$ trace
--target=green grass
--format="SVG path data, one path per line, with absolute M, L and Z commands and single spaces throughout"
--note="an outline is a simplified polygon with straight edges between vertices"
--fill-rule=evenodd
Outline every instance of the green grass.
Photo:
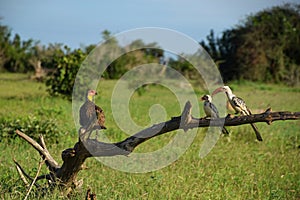
M 126 173 L 112 169 L 92 158 L 88 159 L 85 164 L 89 169 L 81 171 L 78 178 L 84 180 L 83 188 L 76 193 L 71 199 L 83 199 L 88 188 L 97 194 L 97 199 L 300 199 L 300 148 L 300 121 L 281 121 L 272 123 L 271 127 L 264 123 L 257 123 L 264 139 L 261 143 L 256 141 L 250 125 L 246 125 L 235 127 L 228 127 L 231 133 L 229 137 L 222 137 L 210 153 L 203 159 L 199 159 L 199 150 L 206 132 L 205 128 L 198 129 L 197 136 L 188 150 L 174 163 L 158 171 L 138 174 Z M 34 116 L 46 119 L 56 119 L 58 126 L 63 133 L 58 144 L 50 144 L 46 142 L 51 153 L 55 159 L 61 163 L 61 151 L 74 145 L 77 140 L 77 132 L 74 126 L 71 102 L 58 98 L 48 96 L 43 83 L 38 83 L 28 80 L 27 75 L 0 73 L 0 117 L 13 118 L 20 118 L 28 116 Z M 26 191 L 22 182 L 19 178 L 13 162 L 13 157 L 20 163 L 31 176 L 35 175 L 40 157 L 37 152 L 23 140 L 17 139 L 11 142 L 0 142 L 0 149 L 0 199 L 21 199 L 25 197 Z M 249 106 L 255 113 L 263 111 L 270 106 L 275 111 L 300 111 L 299 101 L 300 95 L 300 88 L 291 88 L 278 85 L 234 82 L 230 84 L 236 95 L 244 98 Z M 136 123 L 142 126 L 147 126 L 151 123 L 149 115 L 149 108 L 154 104 L 160 103 L 167 110 L 166 118 L 179 115 L 181 111 L 173 95 L 165 88 L 152 86 L 141 96 L 134 94 L 130 103 L 131 114 Z M 113 141 L 118 141 L 128 136 L 119 129 L 112 116 L 110 105 L 111 91 L 116 81 L 101 81 L 100 97 L 96 100 L 106 112 L 107 120 L 106 124 L 108 128 L 104 133 Z M 157 150 L 168 142 L 176 133 L 167 133 L 144 143 L 137 148 L 135 152 L 147 152 Z M 56 189 L 53 193 L 45 195 L 42 199 L 62 199 L 61 195 Z M 199 97 L 205 93 L 200 91 L 196 93 Z M 42 173 L 48 172 L 44 166 Z M 38 198 L 32 196 L 31 199 Z

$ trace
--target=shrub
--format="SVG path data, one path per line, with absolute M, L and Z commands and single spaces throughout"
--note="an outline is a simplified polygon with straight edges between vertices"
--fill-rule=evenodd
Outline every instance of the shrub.
M 25 133 L 29 136 L 36 140 L 40 139 L 38 138 L 41 133 L 45 138 L 47 140 L 52 143 L 54 143 L 52 142 L 58 143 L 59 136 L 63 133 L 58 128 L 55 120 L 44 119 L 40 119 L 34 116 L 29 116 L 23 119 L 18 119 L 0 118 L 0 128 L 1 132 L 0 137 L 0 143 L 4 140 L 9 141 L 15 139 L 17 135 L 16 136 L 15 130 L 19 130 Z
M 56 96 L 61 96 L 71 100 L 75 78 L 78 71 L 82 62 L 85 58 L 87 54 L 83 53 L 80 49 L 76 50 L 75 50 L 71 53 L 64 56 L 53 59 L 53 65 L 57 66 L 57 68 L 55 72 L 50 76 L 46 82 L 47 89 L 50 94 Z

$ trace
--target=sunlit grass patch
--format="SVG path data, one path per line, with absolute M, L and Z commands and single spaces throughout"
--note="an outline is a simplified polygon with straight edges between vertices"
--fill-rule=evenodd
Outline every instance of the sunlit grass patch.
M 83 179 L 85 185 L 70 199 L 83 199 L 88 188 L 97 194 L 97 199 L 300 199 L 300 148 L 300 121 L 279 121 L 269 125 L 262 123 L 256 123 L 265 141 L 257 142 L 253 131 L 248 124 L 228 128 L 230 135 L 221 137 L 210 153 L 202 159 L 199 158 L 199 150 L 205 136 L 207 128 L 199 128 L 193 142 L 186 152 L 175 162 L 160 170 L 146 173 L 127 173 L 112 169 L 93 158 L 89 158 L 85 163 L 87 169 L 80 172 L 78 179 Z M 78 140 L 77 131 L 74 125 L 71 102 L 66 100 L 50 96 L 45 92 L 43 84 L 31 81 L 22 75 L 7 75 L 7 80 L 3 79 L 6 75 L 0 74 L 0 116 L 13 119 L 20 117 L 34 116 L 42 120 L 53 119 L 57 121 L 57 127 L 67 133 L 59 136 L 59 144 L 45 141 L 53 157 L 61 164 L 61 153 L 64 149 L 72 147 Z M 23 140 L 17 138 L 10 143 L 0 142 L 0 156 L 0 199 L 23 199 L 26 194 L 26 190 L 14 167 L 13 158 L 17 160 L 31 176 L 35 175 L 40 159 L 39 153 Z M 300 95 L 299 90 L 277 85 L 249 83 L 233 83 L 233 90 L 235 94 L 243 98 L 254 113 L 262 112 L 270 106 L 275 111 L 300 111 L 299 101 Z M 130 107 L 133 117 L 140 126 L 148 127 L 151 123 L 149 112 L 153 104 L 161 104 L 167 111 L 166 120 L 173 116 L 179 116 L 181 111 L 173 96 L 165 89 L 153 86 L 148 88 L 147 92 L 141 95 L 136 94 L 132 96 Z M 113 142 L 122 140 L 129 136 L 120 129 L 114 120 L 111 111 L 110 93 L 116 81 L 104 80 L 99 88 L 100 94 L 95 101 L 105 110 L 107 130 L 100 131 L 100 134 L 104 134 Z M 176 133 L 172 132 L 152 139 L 136 148 L 136 152 L 144 152 L 155 151 L 169 142 Z M 52 194 L 45 194 L 44 199 L 62 199 L 61 193 L 55 189 Z M 5 92 L 9 83 L 13 89 L 9 92 Z M 205 91 L 198 90 L 196 94 L 200 97 Z M 47 173 L 45 166 L 40 173 Z M 203 102 L 199 102 L 200 110 Z M 185 135 L 189 137 L 189 131 Z

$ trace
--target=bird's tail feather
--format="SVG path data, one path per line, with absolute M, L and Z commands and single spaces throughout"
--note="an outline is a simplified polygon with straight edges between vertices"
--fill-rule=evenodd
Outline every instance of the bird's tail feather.
M 255 131 L 256 137 L 258 141 L 263 141 L 262 137 L 258 130 L 258 129 L 255 124 L 250 123 L 252 124 L 251 125 L 254 131 Z
M 228 135 L 229 135 L 229 134 L 228 130 L 224 127 L 222 129 L 222 133 Z

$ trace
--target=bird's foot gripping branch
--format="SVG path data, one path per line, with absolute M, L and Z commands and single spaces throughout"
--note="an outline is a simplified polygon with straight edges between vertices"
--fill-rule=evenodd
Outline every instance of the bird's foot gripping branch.
M 43 136 L 39 136 L 41 141 L 37 142 L 19 130 L 15 131 L 17 135 L 29 143 L 32 147 L 36 149 L 40 155 L 43 161 L 39 165 L 46 164 L 49 173 L 44 175 L 40 175 L 37 173 L 35 179 L 29 176 L 17 161 L 14 161 L 18 172 L 26 187 L 32 188 L 34 186 L 43 190 L 36 190 L 39 191 L 45 191 L 58 187 L 67 194 L 69 194 L 75 189 L 82 185 L 82 181 L 77 181 L 77 175 L 79 171 L 83 169 L 83 164 L 88 157 L 97 157 L 121 155 L 129 155 L 137 146 L 146 141 L 157 136 L 179 129 L 183 129 L 185 131 L 195 128 L 213 126 L 236 126 L 253 123 L 262 122 L 270 124 L 275 121 L 280 120 L 300 120 L 300 112 L 273 112 L 269 109 L 262 113 L 243 116 L 233 116 L 229 115 L 224 118 L 209 119 L 207 118 L 194 118 L 191 114 L 191 110 L 192 106 L 190 102 L 187 102 L 181 116 L 171 118 L 169 121 L 156 124 L 137 133 L 129 137 L 122 141 L 114 143 L 107 143 L 101 142 L 95 139 L 89 139 L 88 137 L 75 143 L 74 147 L 64 150 L 61 155 L 62 159 L 62 164 L 60 165 L 51 155 L 46 146 Z M 47 179 L 47 185 L 39 185 L 38 180 Z M 86 145 L 89 147 L 87 151 Z

